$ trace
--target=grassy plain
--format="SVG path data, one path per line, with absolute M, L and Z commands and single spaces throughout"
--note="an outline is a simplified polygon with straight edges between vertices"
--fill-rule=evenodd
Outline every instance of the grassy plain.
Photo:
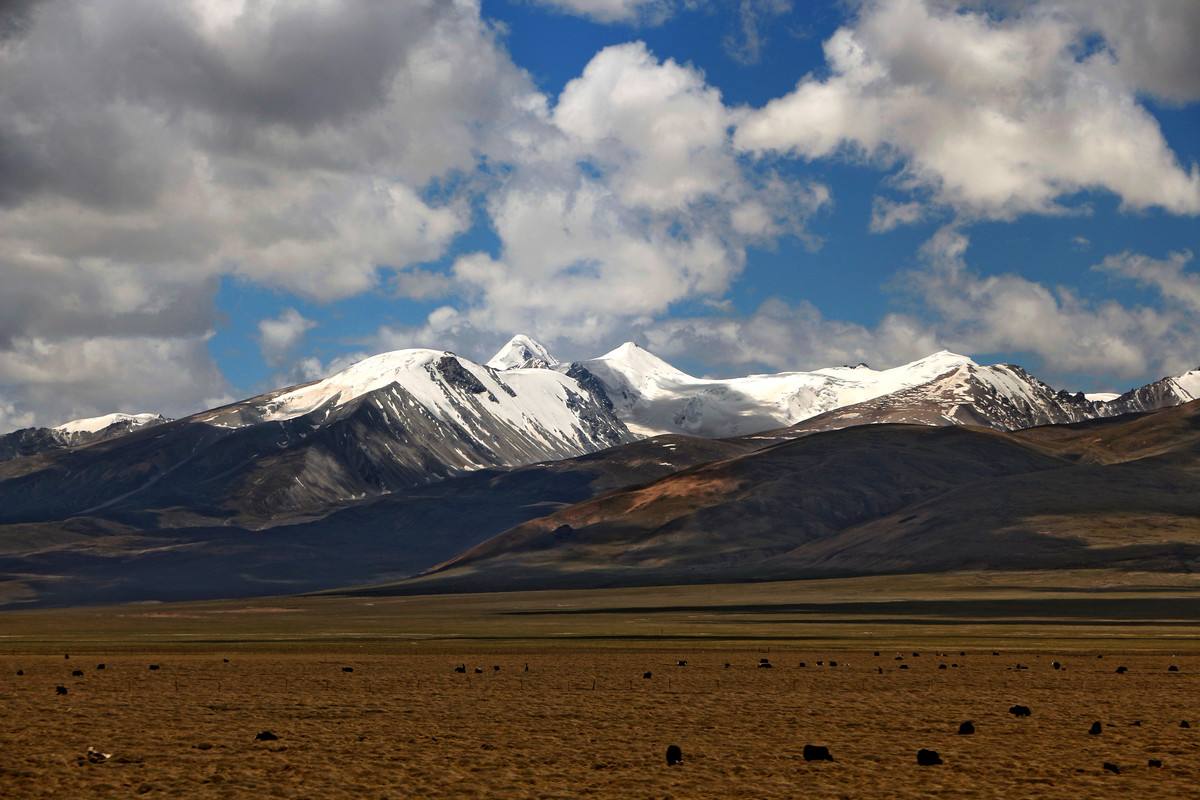
M 604 797 L 1186 797 L 1200 787 L 1200 578 L 1106 572 L 906 576 L 833 581 L 430 597 L 334 596 L 11 612 L 0 616 L 0 797 L 12 797 Z M 805 743 L 829 745 L 834 763 L 806 763 L 800 756 Z M 914 757 L 921 746 L 940 751 L 944 765 L 919 768 Z M 669 743 L 681 745 L 685 763 L 668 769 L 663 754 Z M 1031 706 L 1033 716 L 1018 720 L 1007 711 L 1015 703 Z M 113 756 L 102 763 L 87 763 L 89 745 Z M 958 723 L 971 719 L 976 735 L 957 736 Z M 263 729 L 279 735 L 275 741 L 255 742 Z

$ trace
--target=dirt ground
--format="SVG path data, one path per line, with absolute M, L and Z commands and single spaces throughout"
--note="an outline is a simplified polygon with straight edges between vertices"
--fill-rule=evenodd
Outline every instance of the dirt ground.
M 699 651 L 675 649 L 646 651 L 333 655 L 240 653 L 225 662 L 219 653 L 124 654 L 97 671 L 93 655 L 3 657 L 0 684 L 5 723 L 0 732 L 0 796 L 9 797 L 245 796 L 350 798 L 531 797 L 691 798 L 696 797 L 1189 797 L 1200 788 L 1200 658 L 1151 655 L 1062 656 L 1067 669 L 1054 671 L 1050 654 L 976 652 L 895 657 L 896 653 L 773 650 Z M 830 747 L 834 763 L 805 763 L 801 753 L 806 742 Z M 916 750 L 937 749 L 945 763 L 931 768 L 916 765 Z M 668 768 L 663 754 L 670 743 L 682 747 L 684 764 Z M 88 746 L 113 754 L 104 764 L 86 761 Z M 1014 703 L 1030 706 L 1033 716 L 1019 720 L 1007 712 Z M 977 728 L 974 736 L 957 736 L 958 725 L 969 718 Z M 266 729 L 280 737 L 275 741 L 254 741 Z M 1121 775 L 1103 771 L 1105 761 L 1120 765 Z M 770 658 L 774 669 L 757 669 L 759 658 Z M 1097 719 L 1103 733 L 1088 735 Z
M 812 587 L 737 590 L 741 603 L 713 588 L 646 593 L 407 599 L 321 598 L 0 614 L 0 798 L 171 797 L 420 798 L 924 798 L 1180 798 L 1200 793 L 1200 624 L 1189 618 L 1189 592 L 1172 586 L 1177 600 L 1126 584 L 1117 588 L 1160 617 L 1134 620 L 1121 603 L 1069 604 L 1031 604 L 1014 590 L 1010 615 L 992 591 L 986 604 L 932 602 L 928 584 L 921 600 L 890 609 L 839 603 L 823 614 L 802 605 Z M 804 744 L 828 745 L 834 762 L 804 762 Z M 867 583 L 842 585 L 842 596 L 879 600 Z M 938 750 L 942 766 L 917 766 L 917 748 Z M 671 743 L 682 748 L 684 763 L 668 768 L 664 752 Z M 743 630 L 788 641 L 725 639 Z M 661 633 L 624 639 L 612 632 L 625 627 Z M 788 602 L 786 612 L 765 606 L 769 593 Z M 99 764 L 87 761 L 89 746 L 112 756 Z M 1014 703 L 1031 707 L 1028 719 L 1007 713 Z M 697 610 L 704 596 L 728 612 Z M 956 734 L 962 721 L 973 720 L 974 736 Z M 267 729 L 279 739 L 255 741 Z

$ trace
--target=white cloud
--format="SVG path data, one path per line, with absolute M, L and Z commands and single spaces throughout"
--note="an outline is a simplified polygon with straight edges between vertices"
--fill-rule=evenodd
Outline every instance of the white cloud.
M 921 324 L 903 315 L 887 315 L 876 327 L 827 318 L 808 301 L 791 304 L 776 298 L 765 302 L 746 316 L 722 315 L 670 319 L 653 322 L 641 331 L 641 336 L 651 351 L 663 356 L 694 359 L 710 365 L 726 367 L 731 374 L 747 368 L 767 368 L 777 370 L 815 369 L 842 364 L 868 363 L 874 366 L 890 366 L 919 358 L 939 349 L 936 336 Z
M 1132 280 L 1143 286 L 1155 289 L 1169 306 L 1175 306 L 1189 312 L 1200 313 L 1200 274 L 1185 271 L 1186 266 L 1193 260 L 1193 254 L 1188 250 L 1170 253 L 1166 259 L 1156 259 L 1139 253 L 1125 252 L 1107 257 L 1093 269 Z
M 873 199 L 870 231 L 874 233 L 881 233 L 889 231 L 899 226 L 913 224 L 925 218 L 927 210 L 923 204 L 917 201 L 895 201 L 878 195 Z
M 736 117 L 696 69 L 668 60 L 659 62 L 641 42 L 603 49 L 564 90 L 546 117 L 552 128 L 539 149 L 514 159 L 512 175 L 488 198 L 488 212 L 502 246 L 498 257 L 476 252 L 457 259 L 452 272 L 470 304 L 460 310 L 477 330 L 536 330 L 540 335 L 593 343 L 636 318 L 661 314 L 681 300 L 724 294 L 742 268 L 748 243 L 767 242 L 786 234 L 804 235 L 804 220 L 829 202 L 829 190 L 823 185 L 782 180 L 775 175 L 747 170 L 732 151 L 730 131 Z
M 66 348 L 96 363 L 69 362 L 84 376 L 109 363 L 100 349 L 75 347 L 80 340 L 131 342 L 150 352 L 155 341 L 188 355 L 187 369 L 206 378 L 194 397 L 221 397 L 226 390 L 203 343 L 217 322 L 213 298 L 220 277 L 229 275 L 325 301 L 376 289 L 383 274 L 394 275 L 393 292 L 427 298 L 447 286 L 418 265 L 440 257 L 454 238 L 472 224 L 469 196 L 477 188 L 470 177 L 459 192 L 427 191 L 433 179 L 473 176 L 481 153 L 502 161 L 535 144 L 545 112 L 528 76 L 513 64 L 473 0 L 415 0 L 399 3 L 342 4 L 311 0 L 284 3 L 198 0 L 176 3 L 111 0 L 100 14 L 84 0 L 44 0 L 0 38 L 0 272 L 0 395 L 11 408 L 4 418 L 54 422 L 64 405 L 110 410 L 88 396 L 42 401 L 50 387 L 71 386 L 29 366 L 31 342 L 62 359 Z M 167 412 L 188 406 L 114 372 L 107 402 L 119 408 L 142 408 L 158 398 Z
M 278 366 L 302 340 L 307 332 L 316 326 L 315 322 L 304 317 L 295 308 L 288 308 L 281 312 L 279 316 L 261 320 L 258 324 L 258 339 L 261 352 L 268 364 Z
M 650 349 L 663 355 L 722 365 L 732 374 L 740 368 L 761 366 L 779 370 L 816 368 L 838 364 L 865 362 L 877 367 L 897 365 L 944 348 L 968 354 L 1013 352 L 1040 377 L 1053 381 L 1087 372 L 1115 382 L 1177 374 L 1196 367 L 1200 348 L 1200 274 L 1186 270 L 1193 255 L 1182 251 L 1161 259 L 1128 252 L 1108 257 L 1093 269 L 1154 289 L 1162 298 L 1159 307 L 1089 299 L 1066 287 L 1051 287 L 1010 272 L 984 276 L 967 263 L 968 238 L 958 228 L 945 227 L 922 248 L 922 266 L 900 275 L 894 283 L 903 296 L 904 313 L 889 313 L 873 326 L 827 318 L 810 303 L 769 300 L 748 315 L 725 314 L 651 321 L 638 331 Z
M 1156 119 L 1137 101 L 1138 82 L 1129 78 L 1107 49 L 1079 58 L 1078 49 L 1088 28 L 1079 19 L 1040 3 L 1003 18 L 924 0 L 873 0 L 824 44 L 829 76 L 806 75 L 791 93 L 748 114 L 738 127 L 735 141 L 740 149 L 757 154 L 786 153 L 812 159 L 856 153 L 885 164 L 900 162 L 899 185 L 931 193 L 935 202 L 953 207 L 966 217 L 1010 218 L 1018 213 L 1061 213 L 1060 199 L 1082 189 L 1106 189 L 1117 194 L 1128 209 L 1160 207 L 1177 214 L 1200 214 L 1200 165 L 1181 166 L 1165 141 Z
M 558 11 L 588 18 L 603 23 L 628 22 L 638 22 L 655 23 L 661 21 L 671 14 L 676 4 L 673 0 L 533 0 L 538 4 Z
M 0 425 L 51 425 L 72 419 L 100 415 L 122 410 L 160 412 L 173 417 L 201 409 L 201 399 L 221 394 L 227 385 L 208 355 L 206 338 L 112 337 L 69 338 L 53 341 L 36 338 L 19 338 L 0 352 Z

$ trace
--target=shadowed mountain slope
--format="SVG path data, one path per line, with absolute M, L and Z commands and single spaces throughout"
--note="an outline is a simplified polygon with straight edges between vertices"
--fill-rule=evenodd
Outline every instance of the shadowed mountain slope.
M 1108 565 L 1142 569 L 1190 569 L 1200 565 L 1200 402 L 1145 415 L 1011 433 L 957 427 L 865 426 L 808 436 L 735 458 L 702 465 L 640 487 L 613 492 L 524 523 L 403 586 L 402 591 L 459 590 L 768 579 L 885 572 L 1031 568 Z

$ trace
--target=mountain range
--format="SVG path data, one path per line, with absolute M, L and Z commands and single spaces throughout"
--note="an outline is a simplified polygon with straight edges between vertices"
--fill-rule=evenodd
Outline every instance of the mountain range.
M 718 580 L 1025 564 L 1029 559 L 1055 565 L 1079 562 L 1077 537 L 1028 530 L 1027 519 L 1055 519 L 1054 530 L 1070 530 L 1092 507 L 1009 503 L 979 545 L 930 509 L 955 505 L 984 520 L 991 507 L 978 498 L 1009 497 L 1017 486 L 1033 498 L 1058 485 L 1060 498 L 1090 496 L 1113 475 L 1131 476 L 1111 496 L 1129 499 L 1147 530 L 1184 530 L 1172 566 L 1191 558 L 1186 502 L 1162 487 L 1187 489 L 1200 371 L 1169 377 L 1118 396 L 1059 392 L 1015 365 L 985 366 L 947 351 L 884 371 L 862 365 L 726 379 L 695 378 L 630 342 L 598 358 L 562 364 L 534 339 L 519 334 L 484 365 L 443 350 L 404 350 L 373 356 L 331 376 L 174 420 L 152 415 L 115 415 L 0 436 L 0 603 L 66 603 L 255 595 L 384 582 L 402 591 Z M 1170 445 L 1161 453 L 1131 456 L 1129 426 L 1149 426 Z M 906 559 L 934 528 L 947 557 Z

